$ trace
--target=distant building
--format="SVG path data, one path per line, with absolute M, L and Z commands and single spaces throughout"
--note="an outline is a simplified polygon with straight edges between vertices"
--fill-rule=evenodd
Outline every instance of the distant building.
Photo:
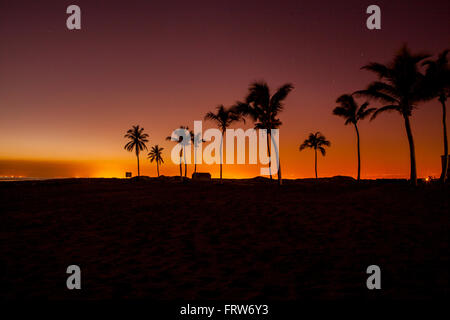
M 125 174 L 126 178 L 131 178 L 132 176 L 132 172 L 126 172 Z
M 197 172 L 192 174 L 192 180 L 201 181 L 210 181 L 211 179 L 211 174 L 209 173 L 205 173 Z

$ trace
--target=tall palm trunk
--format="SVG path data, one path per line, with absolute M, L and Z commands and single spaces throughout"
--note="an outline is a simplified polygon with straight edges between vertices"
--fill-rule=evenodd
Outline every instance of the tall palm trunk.
M 267 136 L 266 142 L 267 140 L 267 150 L 269 161 L 269 171 L 270 179 L 272 180 L 271 163 L 271 155 L 270 142 L 271 134 L 269 132 L 270 129 L 267 129 L 266 138 Z
M 222 164 L 223 160 L 222 162 L 223 156 L 223 145 L 224 131 L 222 131 L 222 134 L 220 146 L 220 183 L 222 183 Z
M 136 150 L 137 162 L 138 174 L 138 178 L 140 176 L 140 172 L 139 157 L 139 152 L 136 148 L 137 152 Z
M 182 170 L 182 159 L 183 153 L 181 148 L 180 151 L 180 157 L 179 161 L 180 159 L 179 166 L 180 173 L 180 177 L 181 181 L 183 179 Z
M 270 132 L 270 139 L 273 143 L 274 149 L 275 154 L 277 163 L 277 172 L 278 184 L 281 185 L 282 185 L 281 165 L 280 160 L 280 152 L 279 147 L 274 140 L 274 139 Z M 269 170 L 271 170 L 271 162 L 269 162 Z M 271 159 L 270 157 L 269 159 Z
M 184 177 L 188 176 L 187 175 L 187 168 L 186 155 L 185 146 L 183 146 L 184 154 L 184 162 L 185 170 Z
M 360 155 L 360 137 L 358 128 L 356 123 L 354 124 L 357 136 L 357 151 L 358 163 L 358 167 L 357 180 L 360 181 L 361 162 Z
M 278 162 L 278 184 L 281 185 L 282 185 L 282 181 L 281 168 L 281 164 L 279 160 Z
M 159 163 L 157 160 L 157 176 L 159 177 L 160 176 L 159 171 Z
M 448 143 L 447 136 L 446 115 L 446 103 L 445 105 L 446 99 L 445 94 L 444 94 L 440 96 L 439 101 L 441 102 L 442 106 L 442 118 L 443 126 L 444 146 L 444 159 L 441 176 L 440 179 L 442 182 L 446 182 L 447 178 L 448 170 Z
M 314 149 L 315 153 L 315 175 L 316 179 L 318 179 L 317 168 L 317 148 Z
M 194 144 L 194 173 L 196 173 L 197 161 L 197 148 Z
M 409 144 L 410 154 L 410 181 L 415 187 L 417 184 L 417 179 L 416 164 L 415 151 L 413 137 L 410 124 L 410 120 L 408 115 L 403 115 L 405 123 L 405 126 Z

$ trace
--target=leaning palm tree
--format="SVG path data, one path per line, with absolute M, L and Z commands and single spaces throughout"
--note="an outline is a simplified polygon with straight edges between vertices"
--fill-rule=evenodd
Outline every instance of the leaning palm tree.
M 324 136 L 319 132 L 314 132 L 316 133 L 310 133 L 309 137 L 300 145 L 299 150 L 301 151 L 305 149 L 306 148 L 310 148 L 314 149 L 315 153 L 315 175 L 316 179 L 318 179 L 317 168 L 317 150 L 319 150 L 324 157 L 326 153 L 325 147 L 329 147 L 331 145 L 330 141 L 326 140 L 326 137 Z
M 353 95 L 345 94 L 339 97 L 336 101 L 340 106 L 335 107 L 332 114 L 342 117 L 346 120 L 344 125 L 353 124 L 356 131 L 357 139 L 357 149 L 358 167 L 357 180 L 360 180 L 361 163 L 360 154 L 360 137 L 358 127 L 358 121 L 362 120 L 368 116 L 376 110 L 375 108 L 368 108 L 369 103 L 367 101 L 360 106 L 358 105 L 352 96 Z
M 396 55 L 392 62 L 385 65 L 378 63 L 371 63 L 361 68 L 373 72 L 378 75 L 380 81 L 375 81 L 368 85 L 367 89 L 355 92 L 355 94 L 365 96 L 369 98 L 381 101 L 385 105 L 374 112 L 370 120 L 375 119 L 379 114 L 388 111 L 398 111 L 404 120 L 406 132 L 409 144 L 410 156 L 410 180 L 413 185 L 417 184 L 416 160 L 413 136 L 410 123 L 410 117 L 414 109 L 418 103 L 424 100 L 423 88 L 424 76 L 419 71 L 419 63 L 430 56 L 426 54 L 412 54 L 405 44 Z
M 255 123 L 255 129 L 263 129 L 267 130 L 267 150 L 269 161 L 269 171 L 270 179 L 272 179 L 271 164 L 271 158 L 270 141 L 272 138 L 271 133 L 271 129 L 278 129 L 282 124 L 278 117 L 279 113 L 283 111 L 284 106 L 283 102 L 294 87 L 291 83 L 287 83 L 278 88 L 272 95 L 270 89 L 265 81 L 250 83 L 248 95 L 245 102 L 238 102 L 235 106 L 236 110 L 244 116 L 249 116 Z M 277 160 L 278 170 L 277 174 L 279 184 L 282 185 L 281 166 L 279 159 L 279 153 L 278 146 L 274 144 Z
M 154 145 L 151 150 L 148 154 L 148 158 L 152 163 L 155 162 L 156 162 L 157 168 L 157 174 L 158 178 L 160 176 L 159 171 L 159 167 L 164 161 L 162 155 L 162 150 L 163 152 L 164 148 L 162 148 L 157 145 Z
M 222 183 L 222 174 L 223 152 L 223 140 L 226 129 L 234 122 L 242 119 L 240 114 L 236 112 L 235 108 L 226 108 L 222 105 L 218 105 L 216 113 L 212 112 L 207 113 L 204 118 L 206 120 L 211 120 L 215 122 L 217 126 L 221 131 L 222 133 L 220 145 L 220 180 Z
M 186 126 L 180 126 L 179 129 L 175 130 L 175 137 L 170 136 L 166 137 L 167 142 L 168 141 L 174 141 L 182 145 L 183 148 L 180 148 L 179 156 L 179 160 L 180 178 L 183 179 L 182 166 L 182 162 L 183 156 L 184 154 L 185 172 L 185 178 L 187 174 L 187 164 L 185 152 L 185 147 L 190 143 L 187 138 L 186 132 L 190 129 Z
M 191 144 L 193 145 L 194 149 L 194 173 L 196 173 L 197 163 L 197 150 L 200 144 L 201 143 L 206 141 L 203 139 L 201 139 L 201 133 L 199 133 L 195 134 L 191 129 L 190 133 L 191 139 Z
M 447 56 L 450 50 L 445 50 L 438 56 L 437 60 L 427 60 L 422 64 L 427 67 L 425 75 L 426 90 L 430 96 L 430 98 L 438 98 L 438 100 L 442 106 L 443 137 L 444 145 L 444 154 L 442 170 L 440 178 L 442 182 L 446 182 L 448 171 L 448 145 L 446 119 L 446 101 L 450 94 L 450 73 L 449 62 Z
M 140 176 L 139 156 L 140 152 L 140 151 L 147 150 L 147 148 L 146 144 L 148 141 L 148 134 L 144 133 L 144 128 L 140 128 L 139 125 L 134 125 L 136 126 L 132 126 L 132 128 L 128 130 L 124 137 L 129 139 L 130 141 L 124 146 L 125 150 L 132 152 L 134 148 L 136 155 L 137 159 L 138 177 Z

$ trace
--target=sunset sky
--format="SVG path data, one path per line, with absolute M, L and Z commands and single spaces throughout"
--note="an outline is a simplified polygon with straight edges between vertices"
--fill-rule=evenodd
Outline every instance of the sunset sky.
M 357 167 L 355 131 L 351 126 L 344 126 L 344 120 L 331 114 L 338 96 L 364 88 L 376 76 L 359 68 L 370 61 L 388 62 L 405 41 L 414 52 L 423 51 L 436 54 L 450 45 L 450 1 L 282 1 L 150 1 L 44 1 L 0 0 L 0 172 L 0 176 L 53 177 L 123 177 L 126 170 L 137 174 L 135 154 L 123 150 L 125 132 L 134 124 L 141 125 L 150 136 L 150 145 L 158 144 L 165 148 L 165 163 L 160 172 L 165 175 L 178 175 L 178 167 L 170 162 L 170 151 L 174 144 L 164 139 L 181 124 L 193 127 L 193 120 L 202 120 L 206 112 L 213 111 L 218 104 L 230 105 L 244 98 L 251 81 L 264 80 L 274 89 L 289 81 L 296 87 L 286 101 L 285 110 L 280 116 L 283 125 L 280 131 L 281 160 L 284 178 L 301 178 L 314 176 L 314 152 L 310 150 L 299 152 L 298 147 L 310 132 L 320 131 L 332 142 L 327 155 L 319 158 L 319 176 L 356 175 Z M 398 113 L 390 113 L 360 124 L 362 151 L 362 178 L 402 178 L 409 176 L 409 151 L 403 121 Z M 418 106 L 411 120 L 416 147 L 418 177 L 439 176 L 441 168 L 440 156 L 443 152 L 443 142 L 440 103 L 435 101 Z M 224 167 L 224 178 L 258 176 L 260 165 L 232 165 Z M 71 4 L 80 5 L 82 13 L 82 30 L 69 32 L 66 27 L 66 7 Z M 372 4 L 380 5 L 382 13 L 382 31 L 366 29 L 366 7 Z M 156 176 L 156 166 L 148 162 L 144 153 L 141 157 L 141 174 Z M 207 171 L 218 177 L 219 165 L 201 165 L 198 171 Z M 212 123 L 204 121 L 203 128 L 213 127 Z M 237 125 L 247 129 L 251 123 Z

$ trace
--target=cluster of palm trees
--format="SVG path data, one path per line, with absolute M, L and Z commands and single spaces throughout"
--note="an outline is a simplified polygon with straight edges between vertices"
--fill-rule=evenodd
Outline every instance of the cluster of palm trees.
M 358 171 L 358 181 L 360 177 L 360 138 L 357 123 L 370 115 L 372 120 L 382 113 L 392 111 L 398 112 L 403 118 L 410 151 L 410 180 L 413 185 L 417 185 L 417 175 L 414 142 L 410 120 L 413 110 L 417 108 L 417 104 L 437 98 L 442 105 L 444 146 L 444 163 L 440 179 L 445 182 L 447 178 L 448 166 L 448 148 L 446 122 L 446 107 L 445 103 L 449 95 L 450 89 L 450 71 L 447 58 L 448 50 L 443 51 L 436 60 L 429 59 L 430 55 L 422 53 L 413 54 L 405 44 L 398 52 L 390 63 L 384 64 L 373 62 L 361 67 L 378 75 L 378 80 L 371 83 L 363 90 L 358 90 L 351 95 L 347 94 L 339 97 L 336 102 L 341 104 L 334 109 L 333 113 L 346 119 L 345 124 L 353 124 L 357 133 Z M 379 108 L 368 108 L 367 101 L 359 107 L 352 96 L 366 97 L 380 102 L 384 105 Z M 420 70 L 423 65 L 425 72 Z
M 220 146 L 220 181 L 222 181 L 223 172 L 222 167 L 223 159 L 222 148 L 224 135 L 226 131 L 234 122 L 243 121 L 248 117 L 253 121 L 255 129 L 266 129 L 268 133 L 267 136 L 267 149 L 269 160 L 269 169 L 271 156 L 270 142 L 272 139 L 270 130 L 279 128 L 282 123 L 278 117 L 284 106 L 283 102 L 294 87 L 288 83 L 280 87 L 272 94 L 267 83 L 263 81 L 252 83 L 249 87 L 249 92 L 243 101 L 238 101 L 233 105 L 228 108 L 222 105 L 218 105 L 215 112 L 207 112 L 203 119 L 209 121 L 213 121 L 221 131 L 222 134 Z M 175 142 L 181 145 L 179 156 L 180 177 L 183 178 L 182 161 L 185 164 L 184 177 L 187 176 L 186 146 L 192 143 L 194 147 L 194 157 L 196 157 L 196 151 L 200 143 L 205 141 L 201 139 L 199 134 L 195 135 L 187 126 L 180 126 L 172 135 L 167 137 L 166 140 Z M 142 150 L 147 149 L 148 135 L 142 132 L 144 130 L 137 125 L 128 131 L 125 137 L 131 140 L 125 146 L 126 150 L 131 151 L 135 150 L 138 164 L 138 177 L 139 175 L 139 155 Z M 159 165 L 163 163 L 162 154 L 163 149 L 155 145 L 149 155 L 150 162 L 156 161 L 159 175 Z M 282 184 L 281 169 L 280 163 L 278 164 L 277 176 L 279 184 Z M 274 147 L 278 157 L 278 147 L 274 142 Z M 186 132 L 190 133 L 191 141 L 188 141 Z M 196 159 L 194 159 L 194 174 L 196 171 Z M 270 179 L 273 179 L 272 174 L 270 171 Z
M 276 158 L 278 162 L 277 171 L 278 184 L 282 185 L 281 165 L 278 148 L 275 142 L 272 138 L 271 133 L 271 129 L 277 129 L 283 124 L 278 117 L 284 108 L 284 101 L 288 95 L 295 87 L 290 83 L 286 83 L 280 87 L 272 94 L 267 83 L 262 81 L 263 82 L 255 82 L 250 85 L 248 94 L 244 102 L 238 101 L 233 107 L 236 111 L 238 113 L 245 117 L 250 117 L 253 121 L 255 129 L 265 129 L 267 133 L 267 149 L 269 161 L 269 170 L 271 169 L 271 139 L 275 150 Z M 271 181 L 272 179 L 272 173 L 270 170 L 269 173 Z
M 148 150 L 147 146 L 149 135 L 144 132 L 144 128 L 142 128 L 138 125 L 134 125 L 131 129 L 128 130 L 124 137 L 129 139 L 124 148 L 128 151 L 132 152 L 134 149 L 137 159 L 138 178 L 140 175 L 140 164 L 139 160 L 140 152 L 144 150 Z M 164 161 L 162 156 L 162 152 L 165 148 L 162 148 L 157 145 L 154 145 L 148 155 L 148 159 L 152 162 L 156 162 L 157 166 L 157 172 L 159 178 L 159 167 Z
M 345 125 L 353 125 L 357 138 L 357 156 L 358 162 L 357 177 L 360 181 L 361 173 L 360 135 L 358 127 L 358 122 L 370 116 L 372 121 L 381 113 L 389 111 L 397 111 L 403 118 L 410 149 L 410 180 L 412 184 L 417 185 L 416 161 L 413 136 L 410 121 L 412 113 L 419 103 L 435 99 L 441 103 L 444 141 L 444 163 L 440 179 L 445 182 L 447 177 L 448 165 L 448 148 L 446 122 L 446 103 L 450 90 L 450 72 L 447 55 L 449 50 L 443 51 L 436 60 L 430 59 L 430 55 L 424 54 L 413 54 L 405 44 L 390 63 L 386 64 L 372 62 L 361 68 L 377 74 L 378 79 L 368 85 L 366 89 L 342 95 L 336 99 L 337 106 L 333 109 L 333 115 L 345 118 Z M 220 181 L 222 181 L 223 139 L 227 128 L 235 122 L 244 121 L 248 118 L 252 120 L 255 129 L 267 129 L 267 152 L 270 169 L 271 153 L 275 152 L 278 163 L 277 172 L 278 183 L 282 184 L 281 167 L 278 148 L 271 134 L 271 129 L 278 129 L 282 124 L 278 116 L 284 110 L 284 101 L 294 88 L 292 84 L 286 83 L 272 93 L 267 83 L 263 81 L 250 83 L 247 96 L 242 100 L 227 108 L 222 105 L 218 106 L 215 112 L 207 112 L 204 119 L 215 123 L 222 133 L 220 145 Z M 181 126 L 173 135 L 165 139 L 182 144 L 179 155 L 180 159 L 180 177 L 183 178 L 182 165 L 183 155 L 185 167 L 184 176 L 187 177 L 187 165 L 185 149 L 191 142 L 194 146 L 194 158 L 199 144 L 204 141 L 197 136 L 186 126 Z M 139 175 L 139 156 L 140 152 L 147 149 L 148 136 L 140 126 L 133 126 L 124 136 L 130 140 L 125 146 L 125 150 L 136 152 Z M 306 148 L 315 149 L 315 175 L 317 179 L 317 150 L 323 155 L 331 144 L 320 132 L 310 133 L 306 140 L 299 147 L 300 152 Z M 159 177 L 159 167 L 163 162 L 162 149 L 156 144 L 148 154 L 150 161 L 156 163 Z M 384 106 L 377 108 L 369 107 L 369 101 L 359 105 L 353 97 L 362 97 L 381 102 Z M 186 137 L 186 132 L 190 133 L 190 142 Z M 196 159 L 194 159 L 194 174 L 196 171 Z M 271 150 L 271 140 L 275 150 Z M 270 170 L 270 180 L 274 179 Z M 422 66 L 425 72 L 420 72 Z
M 278 163 L 277 175 L 279 184 L 282 184 L 281 167 L 279 159 L 278 147 L 271 137 L 271 129 L 278 129 L 282 124 L 279 118 L 279 114 L 284 108 L 284 101 L 288 95 L 294 88 L 292 84 L 286 83 L 280 87 L 272 94 L 267 82 L 262 81 L 251 83 L 247 95 L 243 101 L 238 101 L 229 108 L 219 105 L 216 112 L 208 112 L 205 116 L 205 120 L 213 120 L 222 133 L 220 149 L 220 180 L 222 180 L 222 151 L 223 139 L 225 131 L 233 122 L 244 121 L 248 117 L 253 121 L 255 129 L 265 129 L 267 133 L 267 153 L 269 161 L 269 171 L 271 168 L 271 140 L 275 149 Z M 273 179 L 271 170 L 269 174 L 271 180 Z

